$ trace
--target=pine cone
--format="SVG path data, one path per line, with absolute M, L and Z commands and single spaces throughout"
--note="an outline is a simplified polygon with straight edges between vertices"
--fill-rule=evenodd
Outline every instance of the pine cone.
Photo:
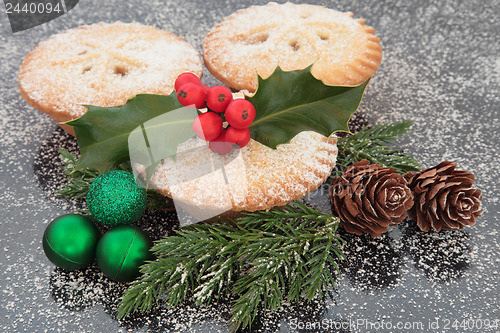
M 388 230 L 388 226 L 394 226 L 404 220 L 406 211 L 413 205 L 412 195 L 403 176 L 398 174 L 393 168 L 382 167 L 377 164 L 368 165 L 368 160 L 362 160 L 347 167 L 341 178 L 334 178 L 330 190 L 332 211 L 334 215 L 338 216 L 342 225 L 346 231 L 360 235 L 365 232 L 376 238 Z
M 417 173 L 410 172 L 404 175 L 408 182 L 409 186 L 413 193 L 415 204 L 408 212 L 408 216 L 417 222 L 418 227 L 423 231 L 427 232 L 431 229 L 438 231 L 442 230 L 461 229 L 466 225 L 471 225 L 475 224 L 475 219 L 479 217 L 482 213 L 481 204 L 482 195 L 479 189 L 473 188 L 474 174 L 465 171 L 455 170 L 456 164 L 449 161 L 444 161 L 436 166 Z

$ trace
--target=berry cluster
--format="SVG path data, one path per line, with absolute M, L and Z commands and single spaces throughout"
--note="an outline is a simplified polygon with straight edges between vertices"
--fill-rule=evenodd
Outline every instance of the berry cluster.
M 208 111 L 198 115 L 193 124 L 193 129 L 200 138 L 209 142 L 209 149 L 222 155 L 228 154 L 234 148 L 238 149 L 247 145 L 250 140 L 250 132 L 249 128 L 255 117 L 255 109 L 251 102 L 244 99 L 233 99 L 231 91 L 227 87 L 221 86 L 208 87 L 202 84 L 200 79 L 195 75 L 191 73 L 183 73 L 175 80 L 175 88 L 179 102 L 185 107 L 208 108 Z M 224 128 L 223 118 L 229 124 Z

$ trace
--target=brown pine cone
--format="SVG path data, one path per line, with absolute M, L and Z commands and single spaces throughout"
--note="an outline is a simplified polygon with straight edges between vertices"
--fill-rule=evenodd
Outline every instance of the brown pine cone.
M 403 176 L 398 174 L 393 168 L 382 167 L 377 164 L 368 165 L 368 160 L 362 160 L 347 167 L 341 177 L 334 178 L 330 190 L 332 213 L 340 218 L 340 222 L 346 231 L 360 235 L 364 232 L 369 234 L 373 237 L 377 237 L 388 230 L 388 226 L 395 226 L 406 218 L 406 212 L 413 204 L 412 195 Z
M 473 188 L 474 174 L 465 171 L 455 170 L 457 164 L 449 161 L 444 161 L 436 166 L 416 173 L 410 172 L 404 175 L 408 182 L 409 186 L 413 193 L 415 204 L 408 212 L 408 217 L 416 221 L 418 226 L 421 230 L 426 232 L 432 229 L 438 231 L 442 230 L 461 229 L 465 226 L 475 224 L 475 220 L 482 214 L 481 203 L 482 196 L 480 189 Z

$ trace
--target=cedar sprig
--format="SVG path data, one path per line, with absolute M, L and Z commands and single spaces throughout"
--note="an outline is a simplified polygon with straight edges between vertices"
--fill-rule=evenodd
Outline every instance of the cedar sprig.
M 63 171 L 68 178 L 68 182 L 63 187 L 57 191 L 58 196 L 73 199 L 85 198 L 86 197 L 91 184 L 100 174 L 97 170 L 88 168 L 80 169 L 75 169 L 78 162 L 78 156 L 63 148 L 59 150 Z
M 92 182 L 101 174 L 96 169 L 88 168 L 76 169 L 76 165 L 78 164 L 78 155 L 74 154 L 63 148 L 62 147 L 59 151 L 62 164 L 62 168 L 68 179 L 61 189 L 57 190 L 57 195 L 69 199 L 75 199 L 86 198 L 89 189 Z M 166 197 L 151 189 L 147 189 L 147 210 L 154 210 L 167 209 L 171 207 L 171 201 Z M 130 163 L 124 163 L 119 166 L 119 169 L 131 172 L 131 168 Z
M 393 148 L 392 146 L 399 136 L 408 133 L 413 123 L 413 121 L 405 121 L 381 124 L 373 127 L 366 126 L 358 132 L 345 138 L 339 138 L 337 145 L 339 150 L 336 165 L 332 173 L 333 177 L 340 177 L 344 169 L 348 166 L 363 159 L 367 159 L 370 164 L 378 164 L 384 167 L 390 167 L 395 169 L 399 174 L 403 174 L 409 171 L 416 171 L 421 169 L 420 165 L 414 157 L 402 151 Z
M 197 304 L 208 304 L 224 296 L 234 298 L 229 328 L 233 331 L 251 325 L 259 309 L 272 311 L 280 307 L 283 300 L 296 301 L 301 298 L 310 299 L 323 296 L 334 283 L 338 260 L 343 258 L 342 247 L 344 242 L 336 233 L 339 223 L 337 218 L 306 206 L 299 202 L 294 202 L 281 209 L 274 208 L 269 211 L 246 213 L 236 220 L 221 219 L 215 224 L 194 224 L 176 231 L 177 235 L 165 237 L 156 242 L 152 250 L 158 259 L 141 266 L 142 276 L 132 283 L 122 299 L 118 312 L 118 319 L 136 311 L 148 311 L 161 301 L 168 306 L 176 306 L 189 297 L 193 298 Z

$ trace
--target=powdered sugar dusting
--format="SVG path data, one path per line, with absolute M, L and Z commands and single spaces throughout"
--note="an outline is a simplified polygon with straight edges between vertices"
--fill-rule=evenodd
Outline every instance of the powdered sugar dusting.
M 475 173 L 477 186 L 483 191 L 485 213 L 475 226 L 458 231 L 425 234 L 415 229 L 414 222 L 408 221 L 378 239 L 345 235 L 347 260 L 341 265 L 342 277 L 337 277 L 331 298 L 284 305 L 280 312 L 260 312 L 251 329 L 256 332 L 320 331 L 323 322 L 347 325 L 360 319 L 373 323 L 422 322 L 427 325 L 431 322 L 447 320 L 498 320 L 500 307 L 498 298 L 500 266 L 498 177 L 500 173 L 498 97 L 499 85 L 497 30 L 499 22 L 494 2 L 477 0 L 463 1 L 341 1 L 327 5 L 340 11 L 352 11 L 376 28 L 384 49 L 384 61 L 367 88 L 360 111 L 374 123 L 392 120 L 413 119 L 416 123 L 413 131 L 401 142 L 401 146 L 421 160 L 423 166 L 431 166 L 446 158 L 457 161 L 460 168 Z M 55 158 L 48 147 L 70 139 L 59 132 L 55 134 L 53 121 L 27 105 L 19 95 L 17 73 L 23 57 L 41 41 L 68 28 L 103 21 L 132 20 L 166 29 L 182 36 L 200 52 L 204 36 L 221 18 L 252 4 L 233 0 L 214 3 L 159 1 L 106 1 L 86 0 L 81 2 L 67 14 L 51 22 L 17 34 L 11 34 L 6 15 L 0 15 L 0 55 L 2 74 L 0 85 L 0 201 L 2 209 L 0 247 L 0 288 L 3 304 L 0 308 L 0 332 L 124 332 L 128 331 L 175 332 L 226 332 L 231 307 L 228 301 L 208 307 L 198 307 L 189 303 L 173 309 L 159 308 L 120 324 L 113 315 L 121 289 L 97 272 L 96 268 L 70 273 L 55 269 L 44 256 L 41 247 L 41 238 L 45 227 L 53 218 L 78 209 L 72 204 L 67 204 L 53 198 L 55 174 L 43 168 L 35 172 L 33 162 Z M 328 213 L 328 183 L 304 198 Z M 148 227 L 174 225 L 163 218 L 151 221 Z M 342 331 L 363 332 L 377 330 L 351 327 Z M 212 86 L 218 82 L 208 74 L 202 80 Z M 306 325 L 311 329 L 293 329 L 297 324 Z M 41 173 L 49 186 L 42 186 Z
M 117 23 L 109 25 L 102 23 L 78 28 L 58 34 L 39 44 L 35 50 L 28 55 L 20 70 L 20 87 L 30 103 L 52 116 L 58 121 L 66 121 L 81 116 L 85 111 L 84 105 L 113 106 L 124 104 L 127 99 L 139 93 L 148 93 L 169 94 L 173 89 L 174 80 L 182 72 L 193 72 L 201 77 L 202 70 L 200 57 L 194 49 L 182 39 L 168 32 L 136 24 Z
M 316 132 L 301 132 L 294 137 L 289 144 L 279 145 L 275 151 L 253 140 L 239 151 L 235 150 L 229 154 L 224 156 L 211 152 L 204 141 L 198 138 L 194 138 L 179 146 L 178 155 L 175 161 L 170 158 L 164 160 L 157 168 L 150 183 L 162 193 L 180 201 L 205 209 L 217 208 L 238 211 L 254 211 L 260 209 L 268 209 L 274 206 L 280 206 L 299 198 L 314 190 L 326 180 L 335 164 L 337 153 L 336 138 L 328 139 Z M 224 172 L 229 180 L 227 185 L 221 170 L 213 166 L 224 166 Z
M 281 5 L 272 2 L 264 6 L 253 6 L 248 9 L 242 10 L 226 18 L 209 33 L 204 43 L 204 57 L 207 65 L 214 75 L 233 88 L 255 90 L 257 86 L 256 71 L 264 78 L 270 76 L 278 64 L 285 71 L 301 69 L 313 64 L 312 71 L 313 75 L 327 84 L 334 85 L 355 85 L 360 84 L 371 77 L 380 64 L 382 52 L 377 38 L 373 33 L 374 29 L 364 25 L 364 20 L 354 20 L 351 13 L 343 13 L 322 7 L 303 4 L 299 5 L 288 3 Z

